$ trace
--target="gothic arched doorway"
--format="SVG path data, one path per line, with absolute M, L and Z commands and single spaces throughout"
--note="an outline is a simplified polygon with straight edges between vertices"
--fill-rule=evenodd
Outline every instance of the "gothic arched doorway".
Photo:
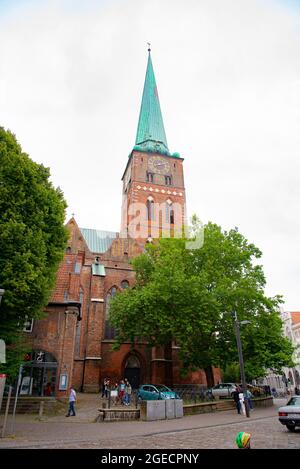
M 133 389 L 137 389 L 140 385 L 141 375 L 141 370 L 140 361 L 136 355 L 130 354 L 127 358 L 126 363 L 125 361 L 124 377 L 127 378 L 131 385 Z

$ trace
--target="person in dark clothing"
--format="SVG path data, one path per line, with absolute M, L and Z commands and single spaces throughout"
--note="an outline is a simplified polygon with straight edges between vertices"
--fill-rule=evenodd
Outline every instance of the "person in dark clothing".
M 233 399 L 234 399 L 238 415 L 239 414 L 241 414 L 241 405 L 239 397 L 239 395 L 241 391 L 241 389 L 236 384 L 236 388 L 235 390 L 232 394 Z
M 109 392 L 110 380 L 109 378 L 105 378 L 102 385 L 102 396 L 100 397 L 104 398 L 102 397 L 108 398 Z
M 101 396 L 102 398 L 106 397 L 105 393 L 107 378 L 104 378 L 102 385 L 102 396 Z

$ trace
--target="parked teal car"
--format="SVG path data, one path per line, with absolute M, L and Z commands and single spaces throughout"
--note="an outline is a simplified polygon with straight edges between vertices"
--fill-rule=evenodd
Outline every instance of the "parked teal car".
M 147 384 L 140 386 L 140 387 L 137 392 L 137 397 L 138 401 L 145 400 L 158 400 L 175 399 L 179 399 L 179 397 L 176 393 L 166 386 L 164 385 L 156 385 Z

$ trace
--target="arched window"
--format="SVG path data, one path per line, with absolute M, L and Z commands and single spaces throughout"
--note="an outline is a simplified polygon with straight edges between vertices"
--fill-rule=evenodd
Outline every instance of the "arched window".
M 170 176 L 165 176 L 165 185 L 169 186 L 172 185 L 172 177 Z
M 148 221 L 150 221 L 154 220 L 154 201 L 152 197 L 149 197 L 147 200 L 146 204 L 147 208 L 147 217 Z
M 154 178 L 154 174 L 150 172 L 147 172 L 147 182 L 152 182 L 153 184 Z
M 172 201 L 168 199 L 166 203 L 166 222 L 169 224 L 174 224 L 174 211 Z
M 175 220 L 174 222 L 174 212 L 173 208 L 171 208 L 170 213 L 170 224 L 174 224 Z
M 114 339 L 116 332 L 115 328 L 110 324 L 109 319 L 109 312 L 110 302 L 111 298 L 115 297 L 117 293 L 117 289 L 114 285 L 107 294 L 106 296 L 105 307 L 105 339 Z
M 129 286 L 129 282 L 127 280 L 123 280 L 121 283 L 121 288 L 124 289 L 128 288 Z
M 130 355 L 127 359 L 125 364 L 125 368 L 140 368 L 140 363 L 136 355 Z

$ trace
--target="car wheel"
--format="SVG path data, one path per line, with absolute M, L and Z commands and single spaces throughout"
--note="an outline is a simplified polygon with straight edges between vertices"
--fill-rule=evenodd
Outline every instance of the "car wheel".
M 290 424 L 286 424 L 287 429 L 292 432 L 296 431 L 295 430 L 295 425 Z

